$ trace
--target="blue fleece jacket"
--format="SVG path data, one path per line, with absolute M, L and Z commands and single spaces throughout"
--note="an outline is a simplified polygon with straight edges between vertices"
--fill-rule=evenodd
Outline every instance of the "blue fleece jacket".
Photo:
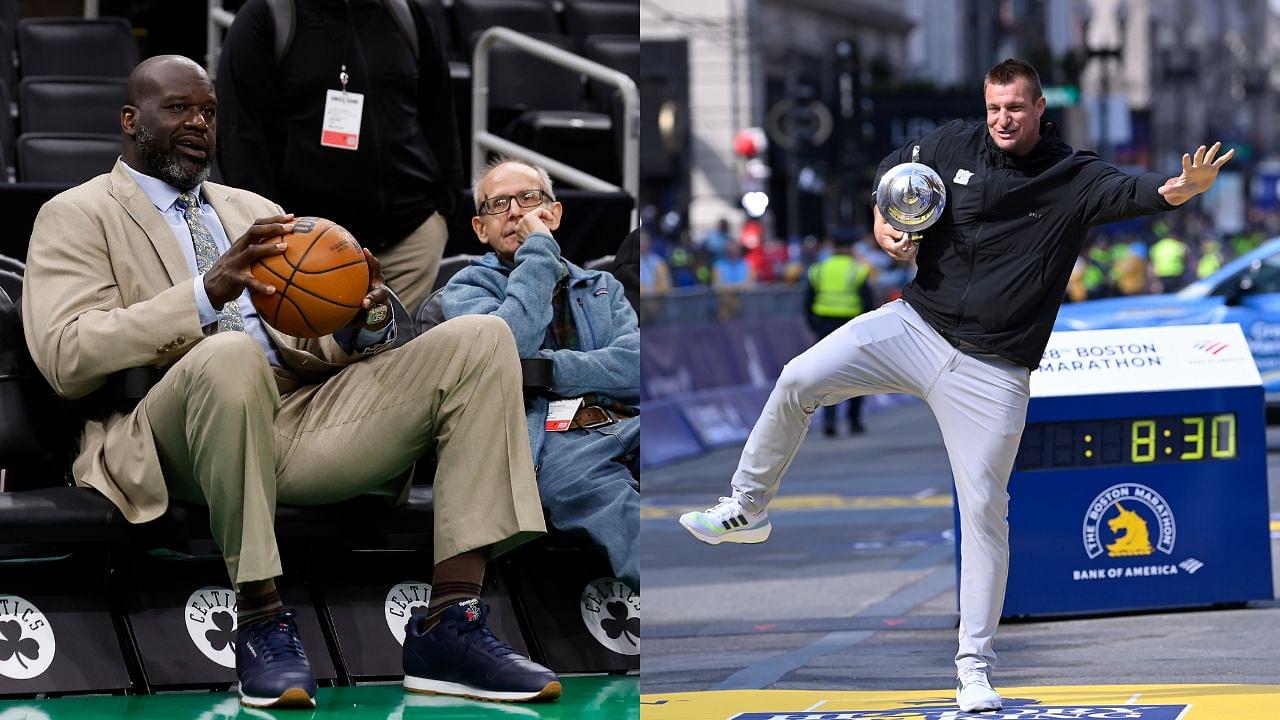
M 552 236 L 540 233 L 529 236 L 515 253 L 516 267 L 506 267 L 492 251 L 457 273 L 448 283 L 442 296 L 442 308 L 446 320 L 463 315 L 484 314 L 500 316 L 511 329 L 521 358 L 547 357 L 553 361 L 553 393 L 567 399 L 593 393 L 634 406 L 639 403 L 640 366 L 639 351 L 640 338 L 636 314 L 624 294 L 623 286 L 608 272 L 586 270 L 560 257 L 560 248 Z M 577 351 L 550 349 L 546 342 L 547 329 L 553 322 L 552 297 L 557 283 L 568 268 L 568 297 L 581 348 Z M 548 401 L 539 396 L 526 404 L 531 447 L 536 463 L 541 455 Z

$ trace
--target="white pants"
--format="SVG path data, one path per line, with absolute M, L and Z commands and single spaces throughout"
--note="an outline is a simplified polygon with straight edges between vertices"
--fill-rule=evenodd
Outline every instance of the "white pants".
M 995 662 L 993 642 L 1003 604 L 1009 563 L 1007 486 L 1025 421 L 1029 392 L 1029 369 L 1014 363 L 964 354 L 933 330 L 906 302 L 900 299 L 850 321 L 787 364 L 750 435 L 733 478 L 734 494 L 748 510 L 759 511 L 770 502 L 808 429 L 810 417 L 821 406 L 834 405 L 854 396 L 888 392 L 906 393 L 925 399 L 939 422 L 955 479 L 961 522 L 960 630 L 957 670 Z

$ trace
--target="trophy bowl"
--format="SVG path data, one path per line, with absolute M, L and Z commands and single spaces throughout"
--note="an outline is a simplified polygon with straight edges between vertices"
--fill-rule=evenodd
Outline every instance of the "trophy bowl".
M 910 240 L 918 244 L 920 240 L 920 233 L 934 224 L 942 214 L 946 204 L 946 190 L 942 179 L 937 172 L 922 163 L 912 162 L 897 165 L 886 172 L 877 187 L 876 202 L 881 215 L 887 223 L 896 229 L 907 233 Z

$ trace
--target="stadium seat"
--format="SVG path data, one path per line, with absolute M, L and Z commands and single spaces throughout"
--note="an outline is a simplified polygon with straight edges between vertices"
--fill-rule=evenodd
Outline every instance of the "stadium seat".
M 23 78 L 19 87 L 20 122 L 24 133 L 98 133 L 112 135 L 120 133 L 120 110 L 125 103 L 126 80 L 118 78 L 40 76 Z
M 122 149 L 120 135 L 110 135 L 83 133 L 30 133 L 19 136 L 17 143 L 18 180 L 32 182 L 58 182 L 71 185 L 80 183 L 111 170 Z
M 15 31 L 20 12 L 19 5 L 19 0 L 0 0 L 0 22 L 4 22 L 7 26 L 11 34 Z
M 6 21 L 0 18 L 0 79 L 10 87 L 15 87 L 17 82 L 16 56 L 14 42 L 15 37 L 13 27 Z
M 500 136 L 594 175 L 610 180 L 618 180 L 618 158 L 612 140 L 612 122 L 608 116 L 590 111 L 587 106 L 582 78 L 578 73 L 539 59 L 510 45 L 497 44 L 490 51 L 489 96 L 489 126 Z M 575 49 L 567 37 L 552 35 L 543 35 L 536 38 L 570 52 Z
M 585 263 L 583 267 L 588 270 L 602 271 L 609 272 L 614 264 L 614 255 L 606 255 Z
M 0 79 L 0 123 L 0 151 L 0 160 L 5 166 L 4 173 L 0 173 L 0 182 L 7 181 L 6 173 L 9 168 L 13 168 L 15 164 L 16 146 L 15 139 L 16 135 L 14 119 L 10 111 L 11 105 L 11 94 L 10 89 L 14 87 L 6 81 Z
M 567 111 L 584 109 L 584 96 L 581 76 L 567 69 L 536 58 L 523 51 L 502 42 L 491 47 L 488 84 L 491 127 L 500 127 L 524 111 L 555 110 Z M 536 35 L 535 38 L 572 53 L 574 48 L 568 39 L 559 35 Z
M 477 259 L 482 256 L 469 254 L 461 254 L 443 258 L 440 263 L 432 288 L 433 292 L 444 287 L 452 276 L 465 267 L 473 260 Z M 474 236 L 470 239 L 475 241 Z
M 619 149 L 614 141 L 614 124 L 609 116 L 597 112 L 541 110 L 523 113 L 500 134 L 512 141 L 609 182 L 621 184 L 621 159 Z
M 480 33 L 488 28 L 497 26 L 506 27 L 521 33 L 540 35 L 561 34 L 552 6 L 543 0 L 456 0 L 454 10 L 457 23 L 458 39 L 469 52 L 473 48 Z
M 20 308 L 23 276 L 21 270 L 16 270 L 6 265 L 0 268 L 0 288 L 6 293 L 16 307 Z
M 25 263 L 15 258 L 4 255 L 0 255 L 0 269 L 8 270 L 12 272 L 17 273 L 20 277 L 25 271 Z
M 585 44 L 585 55 L 588 59 L 625 74 L 635 81 L 639 77 L 640 55 L 639 40 L 638 36 L 619 35 L 594 35 L 587 38 Z M 601 112 L 611 112 L 614 108 L 613 98 L 616 91 L 614 87 L 592 80 L 589 84 L 589 93 L 592 99 L 594 108 Z
M 0 289 L 0 409 L 0 466 L 10 468 L 17 461 L 29 458 L 33 449 L 41 445 L 34 425 L 27 420 L 31 415 L 27 407 L 29 399 L 24 384 L 33 370 L 29 357 L 25 353 L 25 341 L 22 334 L 20 314 L 17 303 L 6 289 Z
M 586 51 L 588 37 L 595 35 L 630 35 L 637 43 L 639 36 L 639 15 L 634 6 L 623 3 L 610 2 L 599 0 L 572 0 L 566 3 L 563 15 L 567 34 L 572 38 L 581 51 Z
M 639 37 L 632 35 L 592 35 L 586 39 L 586 58 L 623 73 L 635 80 L 639 77 Z M 610 84 L 590 79 L 587 86 L 591 109 L 608 115 L 613 125 L 614 156 L 617 160 L 617 180 L 621 181 L 621 161 L 626 140 L 624 136 L 624 119 L 625 107 L 618 89 Z
M 140 58 L 129 20 L 121 18 L 82 19 L 78 18 L 27 18 L 19 21 L 17 33 L 19 60 L 23 78 L 47 75 L 68 76 L 127 77 Z

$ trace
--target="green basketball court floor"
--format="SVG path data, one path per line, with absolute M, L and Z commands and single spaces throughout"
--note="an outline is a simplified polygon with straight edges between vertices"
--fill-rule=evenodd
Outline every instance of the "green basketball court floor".
M 138 719 L 191 720 L 269 719 L 290 720 L 493 720 L 522 718 L 552 720 L 634 720 L 639 717 L 638 676 L 563 677 L 564 693 L 558 702 L 533 704 L 488 703 L 444 697 L 407 693 L 397 684 L 319 689 L 316 710 L 260 710 L 241 707 L 235 693 L 183 692 L 131 697 L 85 696 L 35 700 L 0 700 L 0 720 L 134 720 Z

